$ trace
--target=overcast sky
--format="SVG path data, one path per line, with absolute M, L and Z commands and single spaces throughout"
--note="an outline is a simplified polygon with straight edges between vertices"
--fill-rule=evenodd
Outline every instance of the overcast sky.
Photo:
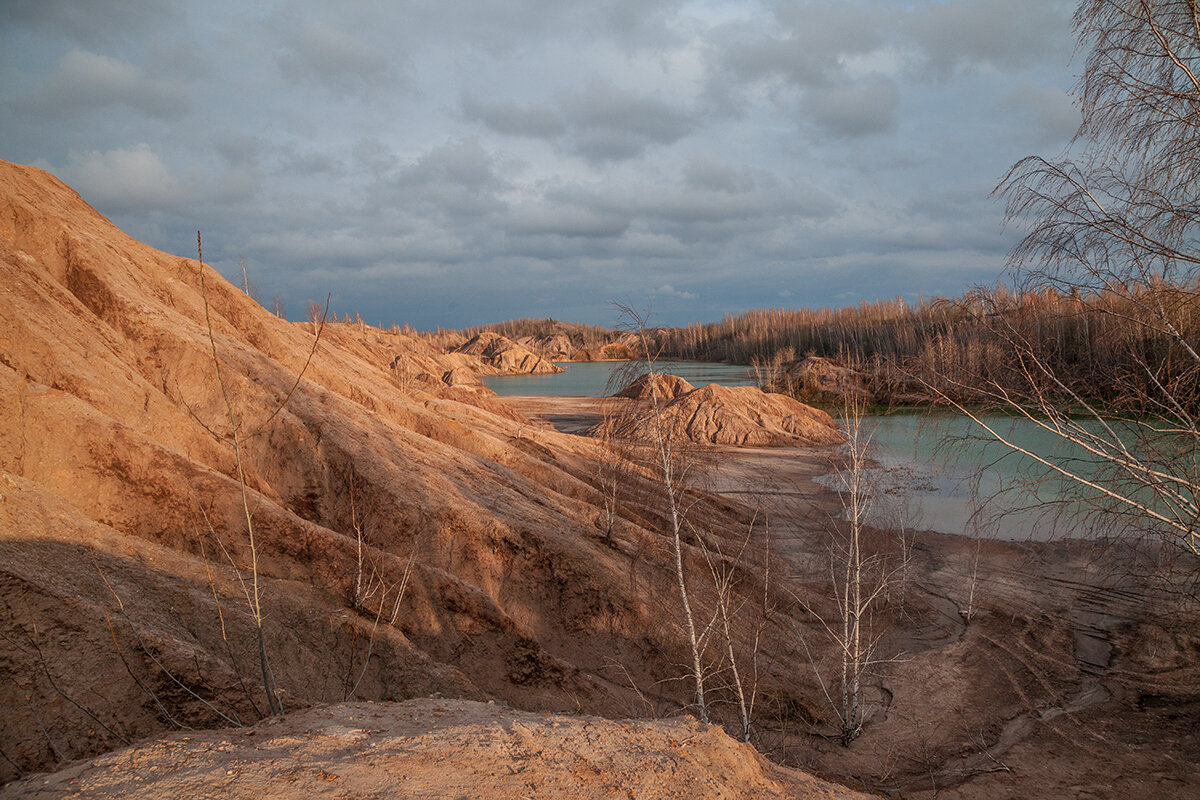
M 194 255 L 195 230 L 203 230 L 206 260 L 239 283 L 242 258 L 265 305 L 278 293 L 292 319 L 304 316 L 306 301 L 332 293 L 335 311 L 360 312 L 370 323 L 457 327 L 527 315 L 613 324 L 612 299 L 651 309 L 657 324 L 679 324 L 754 307 L 840 305 L 884 297 L 950 294 L 1000 278 L 1015 231 L 1002 232 L 1002 206 L 988 194 L 1011 164 L 1024 155 L 1060 152 L 1080 121 L 1069 93 L 1079 68 L 1069 21 L 1073 4 L 1047 0 L 837 0 L 764 2 L 703 0 L 447 0 L 279 2 L 148 0 L 0 0 L 0 158 L 50 169 L 129 234 L 173 254 Z

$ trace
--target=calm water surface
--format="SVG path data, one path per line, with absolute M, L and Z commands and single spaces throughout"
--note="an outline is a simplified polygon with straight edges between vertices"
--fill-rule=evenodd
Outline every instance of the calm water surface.
M 608 395 L 619 389 L 619 385 L 610 385 L 615 375 L 634 370 L 633 375 L 638 374 L 638 362 L 556 362 L 565 372 L 553 375 L 528 375 L 483 377 L 484 383 L 499 395 L 570 396 L 598 397 Z M 756 385 L 752 371 L 748 366 L 707 362 L 661 361 L 656 364 L 657 371 L 676 375 L 697 386 L 713 383 L 729 386 Z
M 1047 502 L 1060 498 L 1069 488 L 1063 480 L 1048 474 L 1047 468 L 986 438 L 985 432 L 965 415 L 945 413 L 874 416 L 863 418 L 863 435 L 869 439 L 868 455 L 876 465 L 867 471 L 874 499 L 871 514 L 873 524 L 958 534 L 976 534 L 1012 540 L 1044 540 L 1063 535 L 1093 535 L 1096 529 L 1077 524 L 1083 519 L 1083 508 L 1054 516 L 1045 513 Z M 600 397 L 612 393 L 637 373 L 637 362 L 557 362 L 567 370 L 557 375 L 487 377 L 482 380 L 499 395 L 570 396 Z M 747 366 L 705 362 L 661 361 L 658 370 L 677 375 L 697 386 L 713 383 L 731 386 L 755 385 L 753 371 Z M 1037 453 L 1068 461 L 1078 456 L 1056 438 L 1026 420 L 990 415 L 984 420 L 1001 434 Z M 837 473 L 817 478 L 820 484 L 837 489 L 841 481 Z
M 923 415 L 899 415 L 864 418 L 863 435 L 869 438 L 868 454 L 879 466 L 867 471 L 874 495 L 872 514 L 874 523 L 950 533 L 978 534 L 1011 540 L 1045 540 L 1066 535 L 1095 535 L 1103 532 L 1086 518 L 1084 506 L 1063 506 L 1058 502 L 1075 487 L 1043 465 L 990 439 L 980 426 L 964 415 L 947 413 Z M 1088 472 L 1081 452 L 1027 420 L 989 415 L 983 421 L 1011 441 L 1058 463 Z M 819 482 L 833 489 L 840 485 L 838 474 L 823 476 Z M 1051 502 L 1060 513 L 1047 513 Z

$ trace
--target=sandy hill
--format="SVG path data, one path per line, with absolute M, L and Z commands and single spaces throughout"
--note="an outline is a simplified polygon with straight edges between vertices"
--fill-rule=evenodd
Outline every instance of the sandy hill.
M 515 343 L 551 361 L 558 361 L 569 360 L 578 347 L 576 343 L 567 333 L 557 333 L 550 335 L 517 337 Z M 576 340 L 582 342 L 582 335 Z
M 864 796 L 767 762 L 748 745 L 734 741 L 718 728 L 686 719 L 652 721 L 613 721 L 592 717 L 536 714 L 478 702 L 424 699 L 395 704 L 354 703 L 315 708 L 282 720 L 268 720 L 251 729 L 181 734 L 70 766 L 50 776 L 33 776 L 6 788 L 5 798 L 135 797 L 144 800 L 175 800 L 182 797 L 251 797 L 267 800 L 304 797 L 485 797 L 489 800 L 627 798 L 754 800 L 850 800 Z
M 653 382 L 648 372 L 641 375 L 612 396 L 641 400 L 651 400 L 656 394 L 661 402 L 667 402 L 695 390 L 693 385 L 681 377 L 666 373 L 655 373 Z
M 817 356 L 807 356 L 789 366 L 781 377 L 780 389 L 809 402 L 833 403 L 842 404 L 849 402 L 869 403 L 875 400 L 868 386 L 867 376 L 863 373 L 841 365 L 830 359 Z
M 661 413 L 669 434 L 675 439 L 694 443 L 748 446 L 822 446 L 839 444 L 844 440 L 834 420 L 826 413 L 784 395 L 766 393 L 756 387 L 728 387 L 712 384 L 688 391 L 686 382 L 669 376 L 660 376 Z M 644 381 L 622 396 L 640 398 L 642 405 L 590 431 L 623 438 L 645 440 L 653 437 L 657 429 L 657 412 L 645 402 L 649 397 L 648 382 Z
M 484 364 L 493 367 L 495 374 L 553 374 L 563 372 L 561 368 L 531 351 L 524 346 L 493 332 L 485 331 L 478 334 L 454 350 L 455 353 L 470 355 L 480 358 Z
M 672 587 L 662 508 L 654 483 L 630 473 L 611 538 L 604 523 L 598 444 L 538 427 L 482 391 L 446 385 L 442 377 L 464 363 L 403 334 L 352 324 L 315 326 L 278 319 L 199 262 L 154 250 L 127 237 L 57 179 L 37 169 L 0 162 L 0 620 L 0 751 L 0 781 L 171 730 L 252 723 L 268 710 L 259 652 L 266 652 L 285 709 L 353 699 L 398 700 L 438 692 L 461 698 L 495 698 L 526 709 L 576 710 L 614 716 L 682 708 L 689 695 L 678 665 L 687 662 Z M 799 645 L 782 624 L 759 655 L 761 704 L 792 721 L 812 713 L 789 656 Z M 693 514 L 712 536 L 745 529 L 748 511 L 698 497 Z M 762 596 L 753 568 L 745 567 L 735 591 Z M 253 616 L 254 564 L 259 578 L 262 636 Z M 703 558 L 688 547 L 696 574 L 707 574 Z

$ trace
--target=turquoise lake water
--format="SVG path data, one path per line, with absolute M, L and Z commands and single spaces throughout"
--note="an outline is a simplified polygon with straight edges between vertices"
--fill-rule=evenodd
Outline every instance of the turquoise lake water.
M 903 523 L 906 527 L 950 533 L 976 534 L 1010 540 L 1046 540 L 1067 536 L 1092 536 L 1118 533 L 1113 520 L 1088 514 L 1092 507 L 1082 502 L 1062 503 L 1063 498 L 1077 496 L 1079 487 L 1044 465 L 995 441 L 975 422 L 965 415 L 943 412 L 930 414 L 871 417 L 863 419 L 864 436 L 870 436 L 869 457 L 879 465 L 867 473 L 874 486 L 873 521 L 880 525 Z M 1000 435 L 1026 449 L 1091 479 L 1101 475 L 1086 452 L 1025 419 L 991 415 L 981 418 Z M 839 481 L 837 474 L 821 477 L 821 484 L 837 489 Z
M 872 416 L 864 418 L 864 435 L 871 437 L 867 454 L 876 465 L 868 471 L 873 497 L 871 520 L 876 525 L 986 536 L 1012 540 L 1045 540 L 1066 535 L 1087 536 L 1113 532 L 1097 527 L 1081 505 L 1063 507 L 1058 501 L 1073 489 L 1064 479 L 1051 475 L 1044 466 L 993 441 L 972 419 L 960 414 L 941 412 L 926 414 Z M 499 395 L 572 396 L 598 397 L 612 394 L 640 371 L 638 362 L 560 362 L 566 371 L 557 375 L 489 377 L 483 381 Z M 1027 420 L 989 415 L 983 420 L 1015 443 L 1065 464 L 1079 465 L 1081 453 Z M 746 366 L 704 362 L 661 361 L 657 370 L 677 375 L 698 386 L 713 382 L 729 386 L 756 385 L 752 369 Z M 832 474 L 817 478 L 822 485 L 838 489 L 839 476 Z M 1061 511 L 1055 515 L 1046 511 L 1052 507 Z
M 600 397 L 612 394 L 629 380 L 619 381 L 624 375 L 630 379 L 645 370 L 639 362 L 556 362 L 565 372 L 552 375 L 528 375 L 484 377 L 483 382 L 499 395 L 570 396 Z M 656 363 L 656 371 L 677 375 L 697 386 L 713 383 L 729 386 L 755 385 L 753 371 L 747 366 L 708 362 L 660 361 Z

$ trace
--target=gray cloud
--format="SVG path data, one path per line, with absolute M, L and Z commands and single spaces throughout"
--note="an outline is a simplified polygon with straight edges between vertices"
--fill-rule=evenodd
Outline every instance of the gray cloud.
M 511 233 L 522 234 L 547 234 L 571 238 L 605 238 L 620 237 L 631 225 L 631 216 L 611 211 L 572 205 L 562 206 L 545 202 L 526 204 L 513 209 L 506 223 L 506 230 Z
M 896 125 L 898 100 L 898 89 L 892 80 L 882 75 L 877 74 L 849 83 L 812 89 L 806 93 L 803 103 L 804 111 L 813 124 L 825 132 L 836 135 L 853 137 L 886 132 L 894 129 Z
M 573 151 L 592 161 L 624 160 L 636 157 L 653 145 L 668 145 L 677 142 L 693 130 L 695 122 L 688 114 L 657 97 L 632 90 L 622 89 L 604 81 L 592 80 L 579 90 L 565 92 L 561 102 L 564 116 L 570 125 Z
M 508 102 L 486 102 L 465 91 L 459 101 L 464 118 L 480 122 L 494 132 L 510 136 L 517 136 L 541 139 L 556 139 L 566 132 L 566 125 L 559 113 L 549 106 L 525 106 Z
M 1035 124 L 1034 144 L 1043 145 L 1062 142 L 1074 135 L 1082 120 L 1080 111 L 1071 95 L 1064 91 L 1026 84 L 1022 84 L 1009 91 L 1004 98 L 1001 107 L 1030 117 Z
M 369 42 L 330 25 L 308 23 L 286 41 L 284 50 L 278 57 L 279 67 L 288 78 L 294 81 L 310 81 L 340 91 L 363 91 L 383 84 L 389 77 L 388 60 Z
M 882 43 L 883 19 L 880 10 L 843 2 L 783 2 L 772 5 L 773 25 L 732 26 L 725 31 L 727 38 L 720 55 L 722 66 L 741 79 L 779 79 L 795 87 L 823 85 L 836 78 L 846 57 L 872 52 Z
M 751 192 L 756 188 L 757 180 L 751 170 L 730 165 L 709 154 L 705 154 L 692 158 L 685 167 L 684 183 L 687 188 L 704 191 L 723 192 L 731 194 L 745 194 Z
M 96 44 L 123 38 L 146 31 L 180 23 L 178 4 L 163 0 L 121 0 L 105 2 L 79 2 L 75 0 L 5 0 L 3 8 L 6 25 L 17 26 L 87 44 Z
M 1026 67 L 1031 60 L 1062 59 L 1065 47 L 1071 47 L 1068 22 L 1071 8 L 1060 0 L 1011 0 L 1001 3 L 990 0 L 958 0 L 952 3 L 925 3 L 901 18 L 901 29 L 906 38 L 916 45 L 921 59 L 934 69 L 943 72 L 965 65 L 986 65 L 1000 69 Z
M 651 293 L 655 296 L 664 296 L 677 297 L 686 300 L 693 300 L 698 299 L 698 294 L 680 289 L 676 289 L 672 284 L 665 284 L 660 286 Z
M 199 226 L 213 264 L 234 274 L 243 255 L 264 297 L 279 293 L 293 314 L 333 290 L 335 308 L 386 323 L 461 325 L 512 316 L 556 316 L 611 323 L 611 297 L 653 303 L 660 323 L 684 322 L 774 302 L 834 303 L 849 290 L 856 301 L 903 291 L 950 293 L 1000 270 L 1007 242 L 990 189 L 1011 163 L 1030 152 L 1063 147 L 1079 118 L 1069 103 L 1070 22 L 1058 0 L 952 0 L 713 3 L 703 0 L 517 0 L 499 5 L 460 0 L 394 6 L 356 2 L 336 6 L 300 0 L 283 10 L 229 0 L 86 3 L 14 0 L 0 32 L 0 154 L 48 166 L 122 227 L 162 249 L 189 255 Z
M 72 153 L 66 166 L 60 171 L 63 178 L 86 198 L 111 213 L 120 213 L 172 205 L 182 201 L 182 190 L 179 182 L 159 156 L 145 142 L 126 149 Z
M 138 111 L 162 119 L 178 118 L 189 108 L 188 95 L 182 87 L 149 77 L 130 64 L 114 58 L 80 49 L 72 49 L 59 60 L 57 68 L 34 93 L 23 98 L 23 104 L 39 113 L 54 116 L 66 116 L 79 110 L 118 106 Z

